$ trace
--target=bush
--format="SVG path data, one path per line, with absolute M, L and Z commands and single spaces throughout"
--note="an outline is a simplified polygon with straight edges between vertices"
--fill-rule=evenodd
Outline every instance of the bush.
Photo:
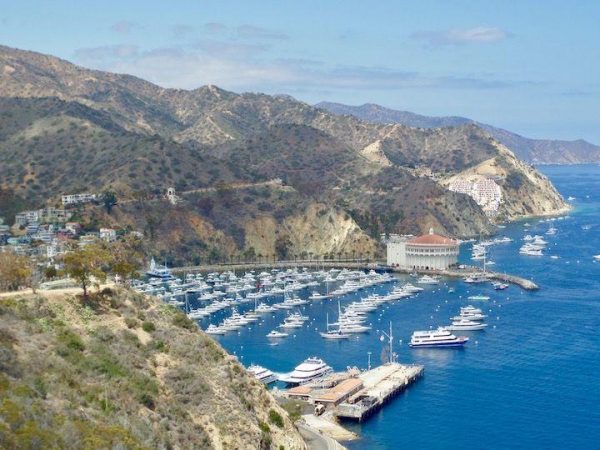
M 144 321 L 142 325 L 142 329 L 146 332 L 150 333 L 156 330 L 156 328 L 153 322 L 148 321 Z
M 124 320 L 127 327 L 131 329 L 131 328 L 135 328 L 138 326 L 138 322 L 135 318 L 127 317 Z
M 269 421 L 273 424 L 280 428 L 283 428 L 284 424 L 284 422 L 282 416 L 275 410 L 270 408 L 269 413 Z
M 179 312 L 176 312 L 173 318 L 173 324 L 179 327 L 191 330 L 197 329 L 197 325 L 182 312 L 178 311 Z

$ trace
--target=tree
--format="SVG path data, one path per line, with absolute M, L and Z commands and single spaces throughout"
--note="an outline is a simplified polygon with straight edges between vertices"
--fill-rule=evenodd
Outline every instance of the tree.
M 32 270 L 30 260 L 26 257 L 7 252 L 0 253 L 0 290 L 16 290 L 24 286 L 29 286 L 31 282 Z
M 105 191 L 102 195 L 101 199 L 104 206 L 108 214 L 111 214 L 112 209 L 117 203 L 117 199 L 116 194 L 112 191 Z
M 138 238 L 127 235 L 123 240 L 110 244 L 109 248 L 110 254 L 110 269 L 112 273 L 120 277 L 121 280 L 126 280 L 138 276 L 138 269 L 143 266 L 142 241 Z
M 64 272 L 79 283 L 82 288 L 84 298 L 88 299 L 88 287 L 93 283 L 97 285 L 106 280 L 108 274 L 102 269 L 109 266 L 111 262 L 111 253 L 100 244 L 88 244 L 86 246 L 67 253 L 63 256 Z

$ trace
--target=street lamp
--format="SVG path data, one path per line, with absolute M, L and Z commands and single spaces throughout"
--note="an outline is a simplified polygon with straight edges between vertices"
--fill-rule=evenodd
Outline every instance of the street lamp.
M 390 325 L 389 334 L 388 334 L 382 330 L 381 331 L 382 335 L 380 337 L 380 341 L 383 342 L 385 341 L 385 337 L 387 337 L 389 341 L 389 362 L 392 363 L 394 362 L 393 343 L 393 341 L 392 322 L 390 320 Z

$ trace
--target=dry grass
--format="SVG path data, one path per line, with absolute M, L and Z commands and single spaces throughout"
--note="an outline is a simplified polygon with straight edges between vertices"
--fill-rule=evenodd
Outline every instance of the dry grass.
M 303 443 L 284 411 L 280 409 L 261 384 L 246 375 L 244 369 L 203 333 L 178 310 L 127 291 L 108 289 L 94 295 L 86 306 L 77 297 L 66 295 L 61 297 L 27 296 L 0 299 L 0 448 L 277 448 L 281 445 L 288 449 L 303 448 Z M 264 426 L 269 420 L 269 415 L 281 415 L 283 421 L 266 432 Z

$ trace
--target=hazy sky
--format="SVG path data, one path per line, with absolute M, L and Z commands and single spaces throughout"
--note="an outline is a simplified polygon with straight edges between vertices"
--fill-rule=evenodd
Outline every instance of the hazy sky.
M 0 1 L 0 44 L 52 54 L 88 67 L 133 74 L 164 86 L 190 89 L 209 83 L 238 92 L 286 93 L 310 103 L 326 100 L 354 104 L 371 102 L 428 115 L 461 115 L 503 127 L 527 136 L 570 139 L 585 138 L 600 145 L 600 1 L 454 1 L 328 0 L 264 1 L 72 1 Z

